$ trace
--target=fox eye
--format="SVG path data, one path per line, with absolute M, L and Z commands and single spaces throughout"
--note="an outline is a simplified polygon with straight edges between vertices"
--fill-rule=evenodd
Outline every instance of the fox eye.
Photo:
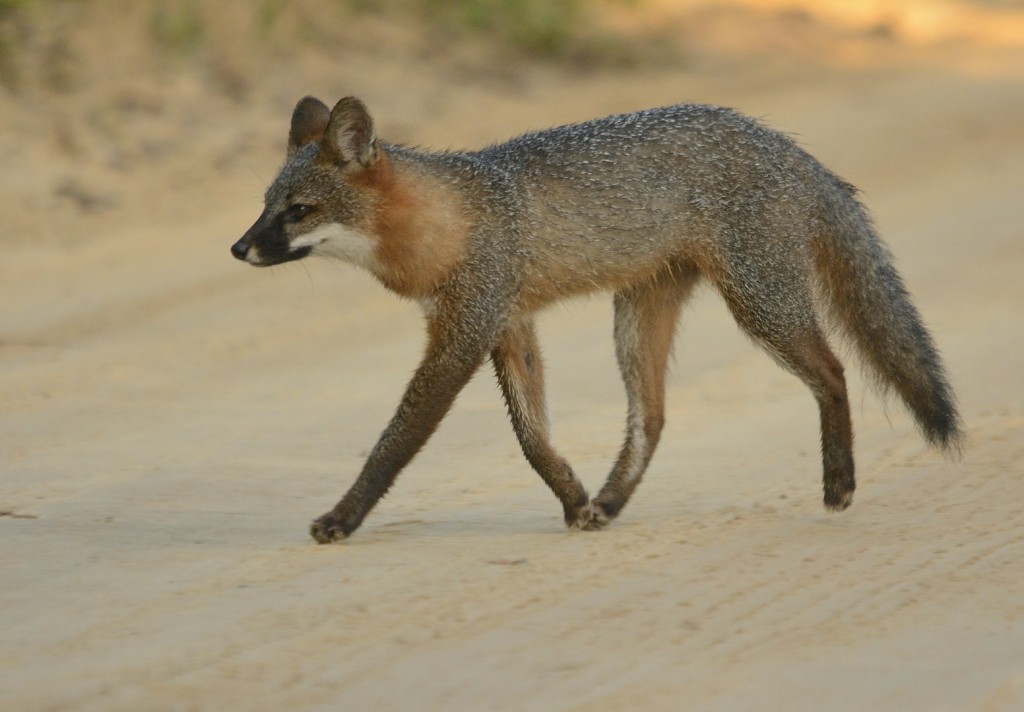
M 290 206 L 285 212 L 285 219 L 289 222 L 298 222 L 302 220 L 314 210 L 314 206 L 299 203 Z

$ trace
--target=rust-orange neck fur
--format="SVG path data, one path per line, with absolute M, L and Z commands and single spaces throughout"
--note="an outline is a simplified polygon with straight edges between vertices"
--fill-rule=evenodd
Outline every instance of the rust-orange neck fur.
M 376 206 L 366 230 L 377 239 L 376 255 L 381 268 L 374 273 L 387 288 L 403 296 L 418 298 L 430 296 L 464 255 L 467 247 L 469 224 L 457 193 L 409 161 L 396 162 L 382 149 L 379 158 L 373 166 L 352 177 L 353 185 L 370 193 Z

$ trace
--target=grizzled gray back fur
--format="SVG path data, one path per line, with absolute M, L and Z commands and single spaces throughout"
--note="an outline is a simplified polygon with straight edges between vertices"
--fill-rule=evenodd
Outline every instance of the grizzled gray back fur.
M 750 280 L 767 282 L 757 293 L 772 303 L 747 305 L 765 313 L 765 330 L 781 318 L 803 323 L 807 317 L 803 285 L 793 288 L 813 274 L 827 299 L 827 315 L 855 345 L 880 391 L 894 389 L 911 409 L 928 441 L 945 449 L 960 447 L 959 417 L 935 347 L 854 187 L 836 176 L 785 135 L 733 110 L 707 105 L 675 105 L 534 132 L 467 155 L 516 197 L 499 203 L 510 213 L 498 217 L 505 225 L 517 227 L 517 244 L 531 273 L 563 281 L 561 292 L 587 291 L 616 277 L 623 262 L 653 269 L 664 260 L 664 243 L 677 242 L 679 259 L 695 259 L 722 285 Z

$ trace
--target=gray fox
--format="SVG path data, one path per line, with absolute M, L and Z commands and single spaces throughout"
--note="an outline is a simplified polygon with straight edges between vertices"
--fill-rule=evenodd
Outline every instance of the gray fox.
M 705 105 L 673 105 L 535 132 L 473 152 L 429 152 L 378 141 L 370 114 L 358 98 L 344 98 L 332 109 L 307 96 L 293 110 L 285 164 L 265 194 L 265 208 L 253 226 L 231 248 L 234 257 L 260 267 L 320 254 L 364 267 L 389 290 L 420 303 L 425 313 L 429 346 L 396 411 L 350 489 L 333 509 L 311 523 L 311 535 L 320 544 L 350 536 L 432 434 L 463 387 L 489 355 L 524 456 L 560 500 L 568 528 L 601 529 L 619 514 L 644 475 L 663 429 L 665 374 L 678 314 L 698 284 L 706 280 L 720 292 L 742 330 L 810 388 L 820 407 L 824 505 L 837 512 L 850 506 L 855 486 L 851 421 L 843 368 L 825 338 L 824 316 L 849 337 L 882 390 L 894 389 L 909 408 L 926 440 L 952 455 L 963 442 L 959 416 L 937 351 L 854 187 L 837 177 L 787 137 L 733 110 Z M 550 442 L 542 363 L 532 315 L 556 300 L 598 290 L 613 291 L 615 350 L 628 395 L 625 439 L 606 483 L 594 499 Z

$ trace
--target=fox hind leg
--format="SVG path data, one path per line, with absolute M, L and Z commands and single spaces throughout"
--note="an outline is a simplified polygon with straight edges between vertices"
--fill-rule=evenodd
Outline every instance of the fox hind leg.
M 810 387 L 819 403 L 821 422 L 821 442 L 823 462 L 823 473 L 824 505 L 831 511 L 843 511 L 851 505 L 856 484 L 854 471 L 852 427 L 846 385 L 842 366 L 829 347 L 820 332 L 802 343 L 802 369 L 807 369 L 804 374 L 798 373 Z
M 765 285 L 765 281 L 756 280 L 742 285 L 731 284 L 721 288 L 727 303 L 740 326 L 782 366 L 799 377 L 811 390 L 819 406 L 821 428 L 824 504 L 828 510 L 843 511 L 851 505 L 856 484 L 853 455 L 853 436 L 847 389 L 842 365 L 832 351 L 817 322 L 810 290 L 798 276 L 792 274 L 786 285 L 758 293 L 750 288 L 752 284 Z M 781 267 L 773 272 L 778 276 L 786 271 Z M 775 308 L 771 310 L 763 309 L 764 304 L 772 304 Z
M 821 428 L 821 446 L 823 469 L 823 501 L 826 508 L 833 511 L 843 511 L 851 505 L 856 484 L 854 471 L 852 426 L 846 384 L 842 365 L 833 353 L 821 332 L 813 329 L 784 344 L 771 346 L 770 351 L 804 382 L 811 390 L 819 405 Z
M 664 422 L 665 374 L 679 312 L 698 281 L 699 273 L 693 265 L 687 264 L 660 272 L 653 280 L 632 285 L 615 293 L 615 339 L 617 360 L 626 387 L 628 408 L 625 439 L 617 459 L 605 484 L 592 503 L 593 515 L 587 529 L 600 529 L 619 514 L 640 482 L 659 441 Z
M 562 503 L 566 525 L 570 528 L 577 529 L 585 527 L 591 519 L 589 496 L 567 461 L 556 452 L 550 442 L 542 359 L 532 320 L 526 318 L 506 328 L 491 355 L 497 378 L 505 399 L 512 425 L 525 456 L 532 466 Z

